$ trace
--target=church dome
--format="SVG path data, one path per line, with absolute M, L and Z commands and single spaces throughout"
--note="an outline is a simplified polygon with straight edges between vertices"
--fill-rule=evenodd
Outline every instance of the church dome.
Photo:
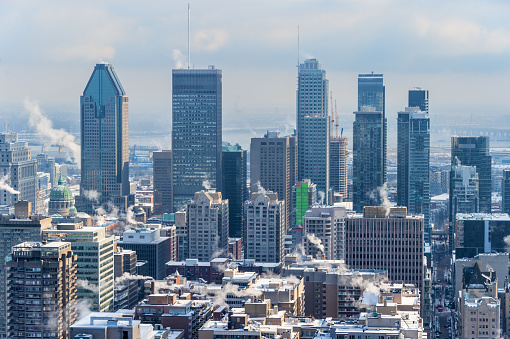
M 58 181 L 58 184 L 51 190 L 50 195 L 50 201 L 69 201 L 73 199 L 72 193 L 71 193 L 70 189 L 66 186 L 64 181 L 60 175 L 60 177 Z

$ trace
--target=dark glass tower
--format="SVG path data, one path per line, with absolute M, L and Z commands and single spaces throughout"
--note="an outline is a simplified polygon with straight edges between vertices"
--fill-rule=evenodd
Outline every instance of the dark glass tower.
M 418 107 L 407 107 L 404 112 L 399 112 L 397 120 L 398 124 L 397 147 L 397 202 L 398 206 L 406 206 L 410 214 L 424 214 L 425 238 L 425 243 L 430 243 L 431 239 L 431 233 L 429 217 L 430 201 L 430 186 L 429 171 L 430 149 L 430 120 L 427 112 L 420 111 Z
M 492 178 L 491 166 L 492 158 L 490 154 L 490 141 L 488 136 L 470 137 L 463 137 L 453 136 L 452 138 L 451 149 L 451 161 L 453 167 L 456 157 L 460 161 L 460 165 L 465 166 L 475 166 L 479 179 L 479 209 L 481 213 L 491 213 Z
M 178 211 L 188 200 L 193 199 L 195 192 L 205 189 L 214 188 L 218 191 L 222 190 L 221 162 L 222 150 L 222 71 L 211 66 L 209 69 L 173 69 L 172 74 L 172 131 L 174 211 Z
M 429 113 L 429 91 L 418 87 L 416 87 L 408 91 L 408 107 L 417 107 L 422 111 Z
M 299 65 L 297 97 L 297 107 L 296 112 L 298 144 L 298 180 L 309 179 L 317 185 L 318 191 L 322 191 L 327 195 L 329 188 L 329 142 L 330 136 L 329 125 L 328 102 L 329 82 L 326 78 L 326 71 L 321 68 L 321 64 L 315 59 L 307 59 L 304 63 Z
M 127 209 L 130 191 L 129 176 L 128 125 L 128 98 L 111 64 L 104 63 L 96 65 L 92 74 L 80 99 L 81 123 L 81 174 L 80 195 L 76 200 L 77 210 L 93 214 L 95 205 L 111 202 L 117 206 L 121 211 Z M 97 192 L 100 196 L 96 199 L 90 199 L 90 192 Z
M 384 124 L 385 120 L 381 111 L 376 111 L 374 107 L 370 107 L 362 106 L 362 111 L 354 112 L 355 118 L 353 125 L 353 209 L 357 212 L 363 212 L 363 206 L 376 206 L 380 205 L 381 201 L 378 190 L 385 183 L 385 163 L 383 159 L 385 154 L 384 139 Z
M 505 169 L 504 171 L 503 169 L 502 186 L 502 212 L 505 213 L 509 213 L 510 215 L 510 169 Z
M 387 121 L 385 113 L 385 87 L 383 83 L 383 74 L 374 74 L 373 72 L 369 74 L 358 74 L 358 111 L 362 111 L 362 107 L 374 107 L 376 111 L 382 112 L 382 136 L 383 144 L 382 146 L 383 150 L 382 159 L 383 183 L 387 181 L 387 171 L 386 167 L 387 161 Z
M 173 188 L 172 165 L 172 150 L 163 150 L 161 151 L 153 152 L 153 178 L 154 200 L 154 214 L 159 215 L 166 213 L 173 213 Z
M 243 234 L 243 204 L 249 197 L 247 186 L 247 150 L 242 150 L 239 145 L 232 146 L 223 146 L 222 163 L 222 179 L 223 183 L 222 196 L 223 199 L 228 199 L 229 207 L 229 237 L 234 238 L 242 238 Z

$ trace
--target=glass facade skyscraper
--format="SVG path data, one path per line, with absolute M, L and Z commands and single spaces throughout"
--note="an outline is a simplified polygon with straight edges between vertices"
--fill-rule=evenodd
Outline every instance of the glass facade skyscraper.
M 377 111 L 381 112 L 383 121 L 382 130 L 383 145 L 382 146 L 383 150 L 382 159 L 383 183 L 387 181 L 387 137 L 387 119 L 385 113 L 385 87 L 383 83 L 383 74 L 374 74 L 373 72 L 369 74 L 358 74 L 358 111 L 362 111 L 362 107 L 374 107 L 376 112 Z
M 328 102 L 329 82 L 326 78 L 326 71 L 321 68 L 321 64 L 315 59 L 307 59 L 304 63 L 299 65 L 297 99 L 297 107 L 296 112 L 298 144 L 298 180 L 309 179 L 317 185 L 317 189 L 324 192 L 327 195 L 329 188 L 329 142 L 330 136 L 328 106 Z
M 408 107 L 417 107 L 422 111 L 429 113 L 429 91 L 418 87 L 416 87 L 408 91 Z
M 430 186 L 429 171 L 430 149 L 430 120 L 427 112 L 420 111 L 418 107 L 407 107 L 404 112 L 399 112 L 397 120 L 398 125 L 397 146 L 397 202 L 398 206 L 406 206 L 410 214 L 424 214 L 425 238 L 425 242 L 430 244 L 431 238 L 431 232 L 429 216 L 430 214 Z
M 353 125 L 353 208 L 356 212 L 361 213 L 364 206 L 377 206 L 381 204 L 381 199 L 378 190 L 385 183 L 385 163 L 384 158 L 385 154 L 384 131 L 384 126 L 385 120 L 382 112 L 377 110 L 373 107 L 362 106 L 362 111 L 354 112 L 355 118 Z
M 218 191 L 222 190 L 221 158 L 222 154 L 222 71 L 211 66 L 209 69 L 173 69 L 172 74 L 172 131 L 174 211 L 181 209 L 189 199 L 193 199 L 195 192 L 205 189 L 214 188 Z
M 128 98 L 111 64 L 103 63 L 96 65 L 92 74 L 80 99 L 81 125 L 81 176 L 80 195 L 76 200 L 77 210 L 94 214 L 94 205 L 112 202 L 121 210 L 127 210 L 128 198 L 130 193 L 129 176 L 128 121 Z M 87 198 L 89 191 L 99 192 L 99 197 L 96 201 Z

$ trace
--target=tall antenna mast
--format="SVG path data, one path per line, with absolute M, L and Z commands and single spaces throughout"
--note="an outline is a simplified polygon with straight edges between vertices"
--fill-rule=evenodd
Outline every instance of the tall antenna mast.
M 190 69 L 190 5 L 188 2 L 188 69 Z

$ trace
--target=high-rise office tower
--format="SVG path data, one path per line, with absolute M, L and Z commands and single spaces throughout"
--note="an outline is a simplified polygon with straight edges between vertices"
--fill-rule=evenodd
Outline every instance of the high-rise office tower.
M 338 137 L 335 136 L 330 138 L 330 185 L 334 192 L 338 192 L 342 195 L 344 199 L 348 199 L 347 192 L 347 169 L 348 147 L 348 138 Z
M 387 167 L 386 169 L 387 161 L 387 119 L 385 113 L 385 87 L 383 83 L 383 74 L 374 74 L 373 72 L 369 74 L 358 74 L 358 111 L 362 111 L 362 107 L 374 107 L 376 111 L 382 112 L 382 120 L 383 126 L 382 130 L 383 148 L 382 160 L 383 168 L 383 183 L 387 181 Z
M 418 107 L 420 111 L 424 112 L 429 113 L 429 91 L 421 88 L 420 87 L 416 87 L 414 88 L 409 90 L 408 95 L 408 107 Z
M 92 309 L 96 311 L 105 312 L 111 311 L 113 307 L 114 291 L 114 236 L 106 236 L 106 227 L 82 227 L 82 222 L 74 224 L 60 224 L 55 228 L 43 230 L 43 241 L 50 242 L 55 241 L 70 242 L 73 253 L 77 255 L 77 265 L 76 274 L 78 287 L 77 294 L 77 298 L 86 298 L 92 300 Z
M 278 194 L 279 199 L 285 201 L 285 213 L 284 220 L 286 227 L 289 223 L 289 219 L 291 210 L 290 203 L 292 186 L 296 183 L 297 173 L 297 156 L 296 158 L 297 143 L 296 136 L 279 137 L 279 132 L 267 132 L 263 138 L 251 138 L 250 156 L 251 176 L 251 193 L 258 192 L 260 188 L 273 191 Z
M 288 232 L 292 237 L 292 250 L 296 249 L 296 245 L 302 244 L 303 228 L 303 217 L 310 208 L 318 203 L 317 186 L 308 179 L 305 179 L 295 184 L 292 188 L 292 202 L 290 220 L 290 225 L 288 228 Z
M 285 213 L 285 202 L 278 199 L 278 194 L 270 191 L 257 193 L 251 193 L 251 199 L 245 202 L 244 209 L 244 239 L 243 237 L 245 255 L 245 259 L 254 259 L 258 262 L 264 262 L 275 263 L 283 261 L 284 255 L 285 222 L 283 214 Z
M 51 174 L 50 175 L 50 179 L 51 187 L 52 187 L 57 184 L 58 177 L 56 174 L 56 167 L 55 158 L 47 155 L 48 154 L 41 153 L 36 156 L 37 164 L 37 172 L 42 172 Z
M 27 202 L 19 202 L 15 204 L 15 211 L 14 215 L 5 215 L 0 218 L 0 239 L 2 239 L 0 246 L 0 256 L 2 264 L 2 269 L 0 269 L 0 338 L 7 338 L 7 332 L 6 321 L 7 317 L 6 290 L 7 285 L 6 278 L 5 262 L 5 258 L 11 253 L 12 247 L 23 242 L 41 242 L 43 230 L 51 227 L 51 219 L 44 216 L 39 216 L 31 215 L 31 203 Z
M 38 242 L 24 242 L 13 247 L 12 252 L 8 258 L 6 270 L 9 274 L 7 299 L 8 305 L 8 338 L 45 338 L 68 339 L 69 326 L 77 320 L 76 305 L 76 258 L 71 249 L 71 244 L 67 242 L 54 242 L 47 244 L 42 244 Z
M 479 187 L 479 175 L 475 166 L 461 166 L 459 159 L 454 159 L 455 163 L 452 167 L 450 177 L 450 190 L 449 194 L 450 198 L 449 203 L 449 245 L 450 253 L 455 247 L 455 239 L 456 217 L 457 213 L 476 213 L 480 212 L 480 200 L 479 196 L 480 192 Z
M 353 209 L 358 212 L 362 212 L 364 206 L 376 206 L 380 204 L 380 196 L 378 190 L 385 183 L 386 179 L 385 153 L 386 153 L 384 133 L 385 119 L 382 111 L 376 111 L 374 107 L 370 107 L 362 106 L 361 111 L 355 112 L 355 120 L 353 123 Z
M 227 257 L 228 251 L 229 223 L 229 201 L 222 198 L 222 193 L 213 191 L 201 191 L 196 193 L 193 200 L 188 201 L 187 205 L 188 227 L 188 258 L 198 259 L 200 261 L 209 261 L 219 256 Z
M 184 209 L 184 211 L 179 211 L 175 212 L 176 240 L 177 254 L 176 252 L 177 261 L 185 261 L 188 257 L 188 228 L 187 213 Z
M 356 267 L 360 269 L 374 269 L 387 270 L 389 279 L 393 281 L 402 281 L 408 284 L 414 284 L 419 288 L 423 287 L 424 273 L 423 269 L 424 237 L 424 217 L 407 214 L 406 207 L 391 207 L 389 211 L 384 207 L 377 207 L 365 206 L 362 214 L 348 215 L 345 221 L 345 263 L 351 267 Z
M 242 222 L 244 201 L 248 200 L 247 175 L 247 151 L 242 149 L 239 145 L 223 146 L 222 163 L 222 178 L 223 184 L 222 195 L 223 199 L 227 199 L 229 203 L 229 237 L 234 238 L 242 238 L 243 225 Z
M 398 112 L 397 145 L 397 206 L 406 206 L 410 214 L 424 214 L 425 236 L 425 242 L 431 244 L 431 232 L 429 216 L 430 208 L 430 181 L 429 176 L 430 148 L 430 120 L 427 112 L 420 111 L 418 107 L 406 107 L 404 112 Z
M 163 150 L 161 151 L 153 152 L 153 176 L 154 198 L 154 214 L 159 215 L 166 213 L 172 213 L 173 209 L 173 187 L 172 164 L 172 150 Z
M 503 169 L 502 186 L 502 212 L 510 214 L 510 169 L 505 169 L 504 171 Z
M 32 203 L 32 207 L 35 212 L 38 186 L 37 173 L 37 163 L 36 159 L 31 159 L 31 151 L 28 146 L 28 142 L 18 141 L 18 137 L 17 133 L 0 133 L 0 153 L 2 160 L 0 163 L 0 178 L 13 189 L 11 190 L 0 189 L 0 205 L 11 205 L 19 201 L 28 201 Z
M 318 190 L 328 194 L 330 184 L 329 183 L 329 140 L 330 138 L 328 104 L 329 82 L 326 78 L 326 71 L 321 68 L 321 64 L 315 59 L 307 59 L 305 62 L 299 65 L 298 80 L 296 117 L 297 123 L 298 149 L 298 176 L 297 180 L 310 179 L 316 184 Z
M 170 237 L 165 237 L 161 236 L 161 231 L 158 227 L 148 228 L 150 224 L 149 225 L 131 229 L 123 232 L 123 237 L 121 241 L 117 241 L 117 244 L 124 249 L 136 251 L 138 261 L 147 261 L 148 265 L 147 270 L 145 274 L 150 276 L 157 280 L 166 278 L 165 263 L 171 260 L 171 241 Z
M 75 199 L 78 211 L 94 214 L 94 206 L 96 206 L 111 202 L 122 211 L 127 210 L 130 191 L 129 176 L 128 121 L 128 98 L 111 64 L 102 63 L 96 65 L 80 99 L 81 125 L 81 173 L 80 196 Z M 91 191 L 99 192 L 99 198 L 95 200 L 88 198 Z
M 492 158 L 490 154 L 490 141 L 488 136 L 470 137 L 463 137 L 453 136 L 451 146 L 451 159 L 452 167 L 454 166 L 457 158 L 462 166 L 475 166 L 478 174 L 479 182 L 479 200 L 480 212 L 485 213 L 491 213 L 491 209 L 492 203 L 491 199 L 492 191 Z M 450 181 L 450 188 L 452 187 L 452 183 Z M 451 196 L 450 197 L 450 201 L 452 201 Z
M 185 205 L 188 200 L 193 199 L 195 192 L 205 189 L 215 188 L 218 192 L 222 190 L 222 171 L 221 167 L 222 145 L 222 71 L 210 66 L 209 69 L 173 69 L 172 74 L 172 140 L 173 162 L 174 211 L 177 211 Z
M 344 222 L 346 215 L 345 207 L 323 206 L 316 206 L 308 210 L 303 218 L 303 241 L 305 254 L 316 258 L 329 260 L 344 259 L 345 246 L 344 239 L 345 235 Z

